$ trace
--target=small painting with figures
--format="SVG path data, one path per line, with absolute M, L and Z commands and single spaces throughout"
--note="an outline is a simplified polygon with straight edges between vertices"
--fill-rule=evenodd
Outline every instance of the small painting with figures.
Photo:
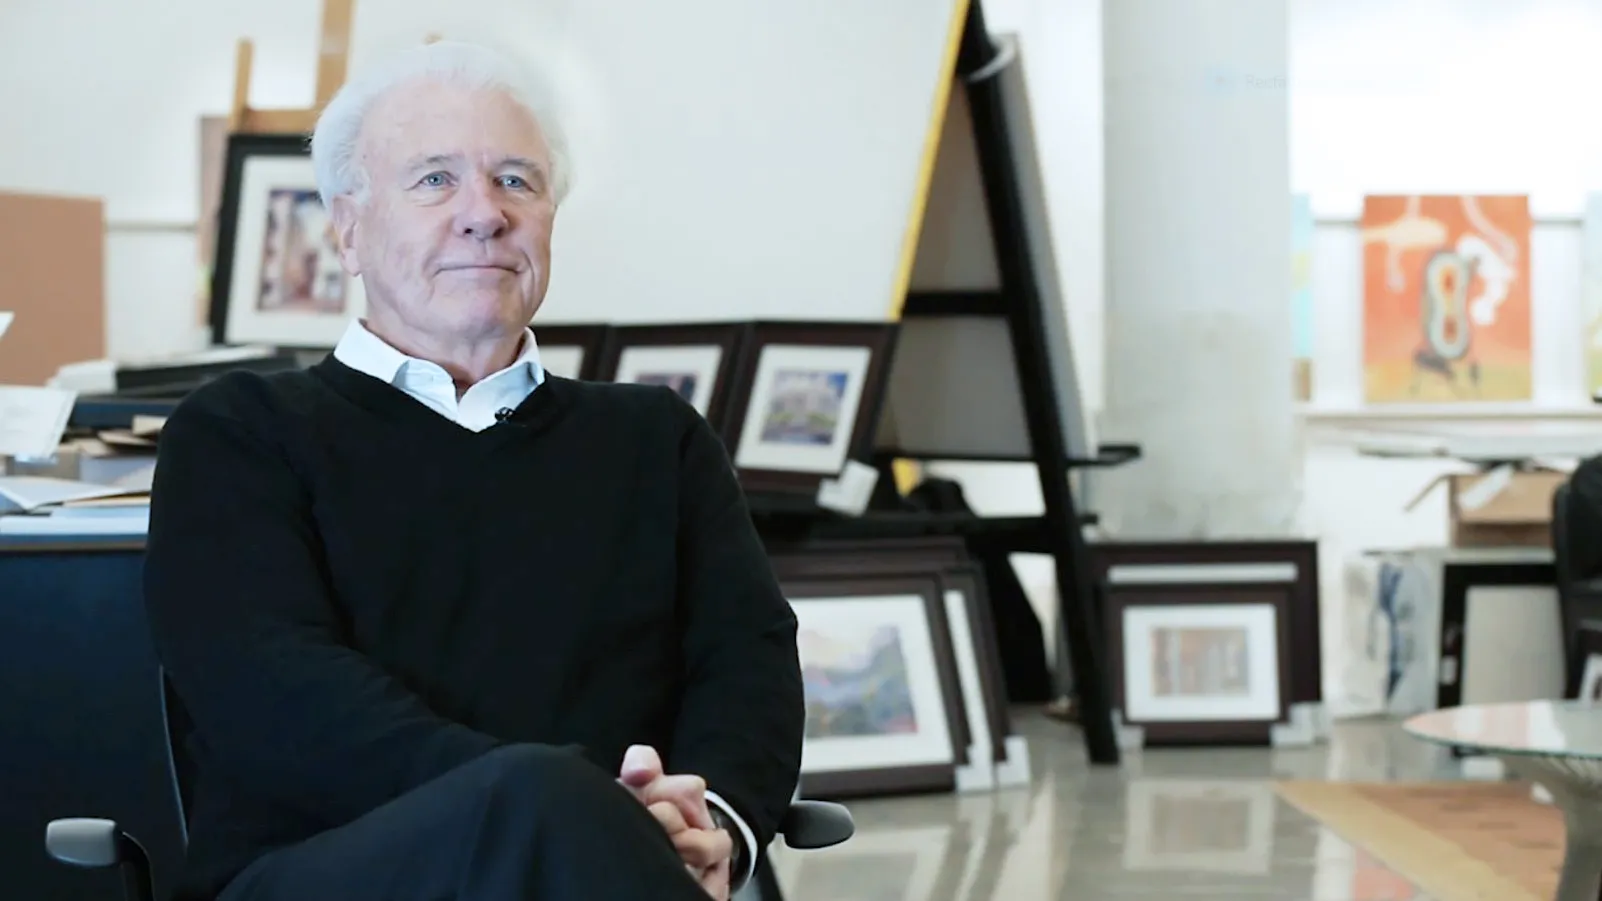
M 310 312 L 336 314 L 344 312 L 347 276 L 340 263 L 337 243 L 327 213 L 316 190 L 276 187 L 269 191 L 266 207 L 267 218 L 262 250 L 260 289 L 256 306 L 260 311 Z
M 813 446 L 829 446 L 839 425 L 848 373 L 836 371 L 816 371 L 788 369 L 776 372 L 761 432 L 763 442 L 785 443 Z
M 1195 697 L 1244 696 L 1250 693 L 1248 633 L 1244 627 L 1214 627 L 1168 628 L 1159 627 L 1151 630 L 1154 692 L 1160 697 Z

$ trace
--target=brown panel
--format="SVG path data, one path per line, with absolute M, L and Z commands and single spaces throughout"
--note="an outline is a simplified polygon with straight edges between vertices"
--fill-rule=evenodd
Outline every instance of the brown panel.
M 105 357 L 104 242 L 103 203 L 98 199 L 0 193 L 0 309 L 16 313 L 16 319 L 0 342 L 0 384 L 41 385 L 66 363 Z

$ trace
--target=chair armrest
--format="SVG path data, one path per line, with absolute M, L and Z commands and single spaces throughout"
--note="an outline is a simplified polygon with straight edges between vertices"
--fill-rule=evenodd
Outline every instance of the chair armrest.
M 779 829 L 788 847 L 799 849 L 820 849 L 843 843 L 854 834 L 854 821 L 848 809 L 839 804 L 821 801 L 798 800 L 791 803 Z
M 125 891 L 129 901 L 154 901 L 154 887 L 149 856 L 140 843 L 111 820 L 92 818 L 54 819 L 47 824 L 45 842 L 47 853 L 58 862 L 83 868 L 100 868 L 119 867 L 123 872 Z

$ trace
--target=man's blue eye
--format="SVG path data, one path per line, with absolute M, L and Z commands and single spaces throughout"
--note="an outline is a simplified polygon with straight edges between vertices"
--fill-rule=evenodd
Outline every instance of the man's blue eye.
M 526 187 L 527 183 L 522 177 L 514 175 L 509 175 L 501 177 L 508 187 Z
M 421 183 L 430 186 L 443 186 L 445 183 L 445 176 L 441 173 L 433 173 L 424 177 Z

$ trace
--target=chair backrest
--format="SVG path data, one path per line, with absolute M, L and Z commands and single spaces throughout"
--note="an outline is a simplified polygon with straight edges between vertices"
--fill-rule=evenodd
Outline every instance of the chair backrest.
M 192 795 L 193 775 L 193 765 L 186 751 L 188 738 L 192 731 L 192 722 L 164 669 L 161 669 L 160 680 L 162 710 L 165 728 L 169 774 L 179 817 L 181 837 L 187 846 L 189 807 Z
M 1573 580 L 1569 517 L 1568 513 L 1571 502 L 1571 482 L 1565 479 L 1554 491 L 1552 499 L 1552 512 L 1551 535 L 1554 560 L 1554 570 L 1556 583 L 1560 590 Z

